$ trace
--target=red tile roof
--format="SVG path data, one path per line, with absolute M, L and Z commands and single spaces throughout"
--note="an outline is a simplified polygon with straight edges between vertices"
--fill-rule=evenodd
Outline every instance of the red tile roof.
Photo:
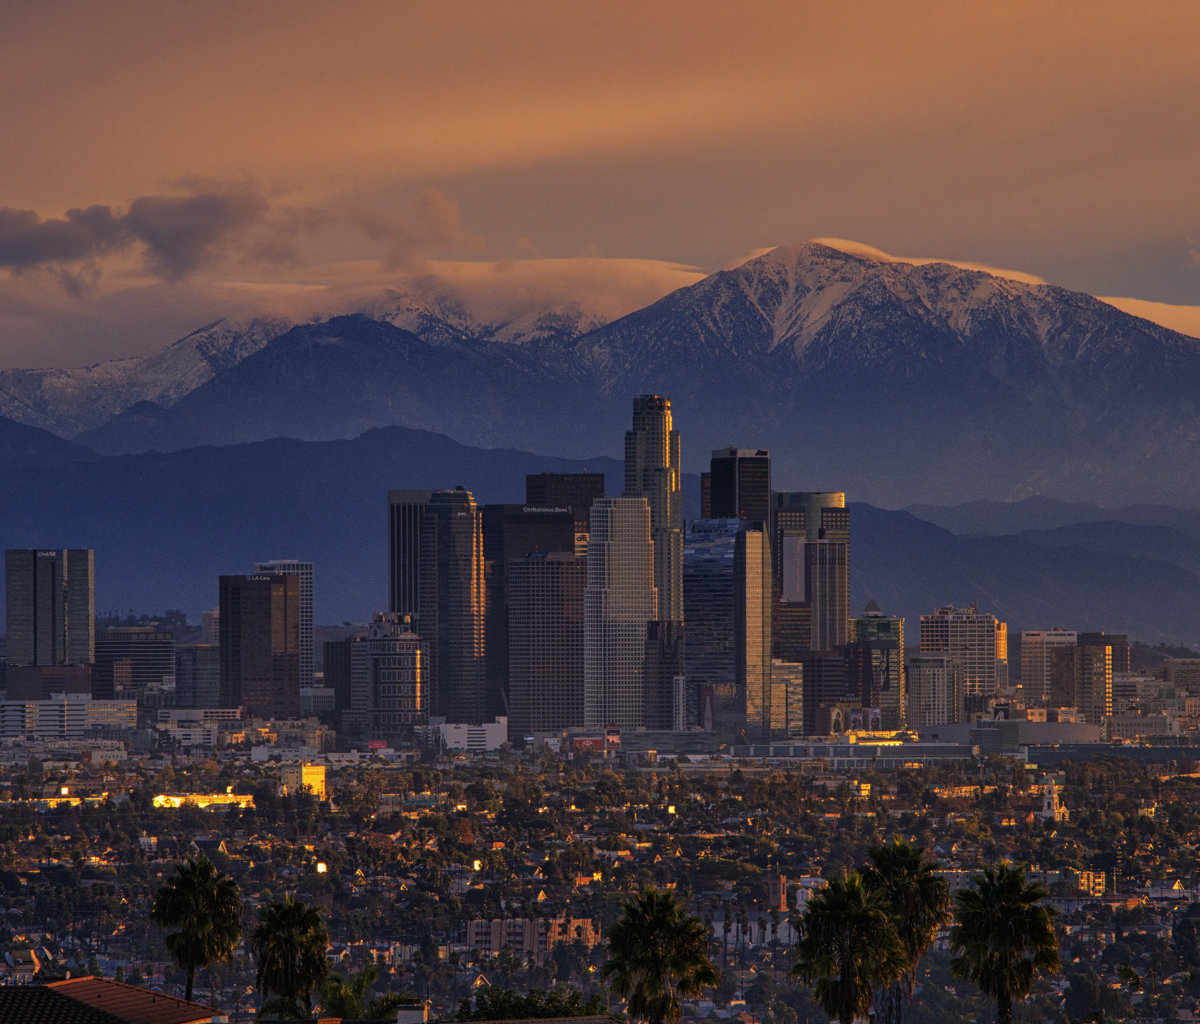
M 126 1024 L 193 1024 L 210 1021 L 219 1011 L 209 1007 L 130 985 L 96 977 L 83 977 L 50 983 L 45 987 L 53 992 L 90 1008 L 103 1011 Z

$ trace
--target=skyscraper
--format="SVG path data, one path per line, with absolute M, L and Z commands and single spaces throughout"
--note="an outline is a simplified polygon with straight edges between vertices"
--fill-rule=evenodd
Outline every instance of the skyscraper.
M 298 575 L 300 583 L 300 686 L 310 688 L 313 684 L 314 653 L 313 648 L 313 563 L 286 559 L 278 559 L 256 563 L 255 574 L 281 574 Z
M 508 576 L 513 559 L 522 559 L 533 553 L 564 552 L 574 557 L 576 528 L 573 510 L 567 506 L 495 505 L 482 506 L 482 520 L 486 607 L 485 619 L 486 683 L 486 719 L 509 715 L 509 617 Z
M 680 722 L 686 722 L 685 661 L 684 626 L 681 622 L 656 620 L 647 624 L 646 646 L 643 681 L 643 721 L 646 729 L 667 731 L 676 729 Z
M 427 724 L 429 711 L 425 672 L 426 664 L 426 644 L 411 628 L 411 616 L 394 613 L 376 613 L 365 637 L 351 639 L 348 643 L 350 654 L 350 707 L 342 712 L 341 722 L 347 730 L 372 739 L 389 740 L 393 737 L 407 735 L 413 726 Z
M 412 628 L 428 646 L 430 711 L 455 723 L 482 724 L 486 711 L 485 674 L 485 601 L 482 517 L 471 493 L 460 487 L 454 490 L 433 492 L 424 508 L 420 534 L 421 553 L 420 588 Z
M 647 623 L 659 619 L 655 572 L 655 546 L 651 538 L 651 511 L 645 497 L 599 498 L 592 505 L 587 561 L 587 585 L 584 596 L 584 720 L 587 728 L 600 728 L 610 725 L 635 728 L 644 724 L 644 671 Z
M 177 706 L 195 708 L 216 708 L 220 706 L 220 647 L 216 644 L 189 644 L 177 646 L 175 655 L 176 699 Z
M 521 742 L 528 735 L 584 726 L 584 593 L 587 583 L 586 560 L 569 552 L 542 552 L 510 560 L 508 576 L 508 604 L 509 738 Z
M 389 611 L 411 615 L 418 629 L 420 608 L 421 542 L 425 508 L 433 492 L 429 490 L 388 490 L 389 594 Z
M 1079 633 L 1075 656 L 1075 705 L 1090 724 L 1103 724 L 1106 718 L 1113 714 L 1113 673 L 1129 671 L 1129 647 L 1127 635 L 1089 632 Z
M 848 660 L 845 648 L 838 650 L 812 650 L 805 653 L 801 659 L 804 691 L 803 700 L 804 732 L 806 736 L 817 735 L 818 714 L 821 709 L 852 700 L 857 704 L 858 696 L 850 694 L 848 687 Z
M 789 662 L 773 659 L 771 680 L 772 690 L 772 739 L 783 739 L 790 740 L 804 738 L 804 719 L 803 710 L 804 702 L 803 663 Z
M 575 555 L 585 555 L 591 506 L 594 499 L 604 495 L 604 473 L 585 473 L 572 474 L 554 473 L 531 474 L 526 476 L 526 504 L 532 508 L 567 507 L 573 511 L 576 533 Z
M 927 653 L 910 649 L 906 654 L 907 716 L 906 727 L 916 730 L 957 722 L 961 716 L 961 671 L 958 661 L 948 653 Z
M 38 666 L 42 667 L 91 665 L 94 660 L 94 552 L 89 549 L 54 550 L 36 549 L 8 549 L 6 553 L 6 587 L 7 663 L 11 666 Z
M 998 652 L 1006 655 L 1006 626 L 989 613 L 980 613 L 975 603 L 970 608 L 960 609 L 948 605 L 920 618 L 920 649 L 922 653 L 948 653 L 960 663 L 962 675 L 962 702 L 964 712 L 984 710 L 989 699 L 997 695 L 1000 679 Z
M 143 627 L 111 627 L 95 642 L 95 664 L 93 670 L 93 695 L 98 699 L 141 699 L 150 689 L 162 690 L 164 678 L 176 674 L 176 654 L 174 637 L 172 631 Z
M 1052 652 L 1055 648 L 1064 647 L 1072 648 L 1076 646 L 1078 634 L 1074 631 L 1055 628 L 1048 630 L 1022 631 L 1021 636 L 1021 684 L 1026 700 L 1045 701 L 1051 698 L 1051 672 Z
M 851 622 L 851 644 L 870 652 L 866 663 L 870 671 L 851 682 L 851 690 L 857 691 L 864 707 L 881 709 L 883 729 L 895 730 L 905 726 L 906 708 L 904 666 L 904 619 L 884 615 L 875 601 L 870 600 L 861 616 Z
M 679 433 L 673 429 L 670 399 L 660 395 L 643 395 L 633 399 L 633 429 L 625 434 L 625 498 L 645 498 L 650 511 L 650 537 L 654 545 L 654 581 L 658 594 L 659 620 L 683 621 L 682 594 L 683 502 L 681 482 Z
M 802 614 L 788 614 L 782 605 L 808 603 L 807 623 L 811 648 L 826 651 L 849 641 L 849 514 L 843 492 L 778 492 L 771 495 L 771 538 L 778 595 L 777 617 L 783 627 L 795 631 L 801 624 Z M 794 653 L 783 653 L 777 647 L 777 656 L 794 657 Z
M 771 497 L 770 457 L 768 450 L 728 448 L 713 450 L 710 465 L 709 483 L 710 518 L 732 518 L 770 522 Z
M 300 581 L 297 575 L 260 574 L 249 576 L 223 576 L 219 577 L 220 683 L 220 707 L 245 707 L 250 716 L 260 718 L 293 718 L 299 711 L 299 623 Z
M 731 519 L 689 521 L 684 544 L 684 610 L 687 634 L 687 673 L 691 724 L 699 724 L 699 691 L 711 687 L 714 730 L 726 738 L 769 739 L 773 722 L 771 676 L 771 566 L 769 537 L 762 522 Z

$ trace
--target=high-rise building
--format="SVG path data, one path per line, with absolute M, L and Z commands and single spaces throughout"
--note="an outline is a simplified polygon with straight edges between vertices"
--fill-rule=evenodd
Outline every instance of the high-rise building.
M 1077 632 L 1056 627 L 1050 630 L 1021 631 L 1021 684 L 1026 701 L 1048 701 L 1051 696 L 1051 653 L 1054 648 L 1062 647 L 1073 648 L 1077 645 Z
M 219 608 L 205 610 L 202 614 L 202 625 L 201 644 L 219 645 Z
M 851 695 L 848 686 L 848 662 L 846 648 L 839 650 L 811 650 L 804 653 L 801 660 L 803 676 L 804 694 L 803 704 L 804 732 L 806 736 L 818 735 L 817 723 L 820 711 L 848 701 L 858 702 L 858 695 Z
M 566 507 L 571 509 L 574 516 L 576 534 L 575 555 L 586 555 L 587 538 L 591 505 L 594 499 L 604 495 L 604 473 L 558 473 L 531 474 L 526 476 L 526 505 L 535 508 L 551 508 Z
M 220 600 L 220 707 L 244 707 L 251 718 L 294 718 L 299 708 L 299 625 L 300 581 L 297 575 L 258 574 L 250 576 L 223 576 L 219 578 Z
M 951 655 L 944 653 L 925 653 L 911 648 L 906 652 L 907 716 L 907 728 L 917 730 L 958 722 L 961 717 L 961 670 L 958 662 Z
M 659 620 L 648 623 L 647 628 L 643 691 L 643 721 L 646 729 L 667 731 L 676 729 L 680 722 L 686 722 L 686 689 L 684 627 L 683 623 Z
M 279 559 L 256 563 L 255 574 L 277 574 L 298 575 L 300 583 L 300 687 L 311 687 L 313 683 L 314 660 L 313 637 L 313 563 L 295 560 Z
M 771 537 L 778 594 L 777 609 L 781 626 L 795 633 L 802 617 L 797 608 L 789 616 L 782 607 L 786 604 L 808 603 L 807 622 L 811 649 L 827 650 L 849 641 L 849 514 L 843 492 L 778 492 L 771 495 Z M 776 656 L 794 658 L 796 652 L 777 651 Z
M 1001 673 L 1000 666 L 1007 663 L 997 654 L 1006 655 L 1006 626 L 992 614 L 979 612 L 976 603 L 969 608 L 944 607 L 920 618 L 920 649 L 922 653 L 947 653 L 960 663 L 961 670 L 963 707 L 965 712 L 983 710 L 987 700 L 998 694 Z
M 353 639 L 348 643 L 351 660 L 350 708 L 342 712 L 341 720 L 344 728 L 370 739 L 387 739 L 408 733 L 413 726 L 428 724 L 429 708 L 425 671 L 427 660 L 425 643 L 412 629 L 412 617 L 395 613 L 376 613 L 365 637 Z
M 732 518 L 761 521 L 769 525 L 771 512 L 771 472 L 769 450 L 728 448 L 713 450 L 710 465 L 709 484 L 710 518 Z
M 178 644 L 175 652 L 176 706 L 189 708 L 216 708 L 220 706 L 220 649 L 218 644 Z
M 1127 673 L 1129 669 L 1129 648 L 1127 635 L 1084 632 L 1079 633 L 1074 662 L 1074 675 L 1075 705 L 1087 723 L 1102 725 L 1113 713 L 1113 673 Z
M 859 693 L 863 707 L 880 708 L 883 729 L 896 730 L 904 727 L 906 715 L 904 660 L 904 619 L 884 615 L 875 601 L 870 600 L 861 616 L 851 622 L 851 644 L 869 651 L 866 665 L 870 668 L 856 680 L 851 680 L 851 688 Z
M 771 676 L 772 650 L 772 562 L 767 522 L 741 520 L 735 543 L 734 572 L 735 650 L 736 673 L 733 714 L 734 721 L 726 720 L 730 726 L 741 725 L 749 742 L 770 742 L 773 722 Z M 719 734 L 721 705 L 717 704 Z
M 510 728 L 514 728 L 509 705 L 509 616 L 508 577 L 511 562 L 534 553 L 564 552 L 574 557 L 576 530 L 573 510 L 567 506 L 540 506 L 497 504 L 482 506 L 482 520 L 485 584 L 486 720 L 508 715 Z
M 37 549 L 8 549 L 6 553 L 6 593 L 7 665 L 12 666 L 80 666 L 93 664 L 95 643 L 94 552 L 90 549 L 51 550 Z
M 684 612 L 687 627 L 687 720 L 689 724 L 703 726 L 699 696 L 702 690 L 712 693 L 714 704 L 718 692 L 731 694 L 736 682 L 735 603 L 735 547 L 740 524 L 736 519 L 688 521 L 685 536 L 683 563 Z
M 568 552 L 544 552 L 510 560 L 508 576 L 508 649 L 509 739 L 518 743 L 532 734 L 584 727 L 584 593 L 587 582 L 586 559 Z
M 643 725 L 645 652 L 648 623 L 659 619 L 658 596 L 655 584 L 655 545 L 651 538 L 651 510 L 643 497 L 599 498 L 592 505 L 587 560 L 587 584 L 584 596 L 584 713 L 586 728 L 613 726 L 635 728 Z
M 425 509 L 433 492 L 429 490 L 388 490 L 389 592 L 389 611 L 413 616 L 414 623 L 419 630 L 420 608 L 422 534 Z
M 413 617 L 413 629 L 427 645 L 429 664 L 428 678 L 430 714 L 445 716 L 449 722 L 478 725 L 486 719 L 485 669 L 485 597 L 482 517 L 471 493 L 460 487 L 452 491 L 433 491 L 424 510 L 421 529 L 421 570 L 417 612 Z
M 718 734 L 729 739 L 741 738 L 754 742 L 770 738 L 773 720 L 771 678 L 772 622 L 770 541 L 763 522 L 731 519 L 689 521 L 684 546 L 684 608 L 687 636 L 688 723 L 701 725 L 699 692 L 710 689 L 712 695 L 713 727 Z
M 136 626 L 132 627 L 110 627 L 95 641 L 95 662 L 93 670 L 93 695 L 98 699 L 138 699 L 151 690 L 160 690 L 176 672 L 175 640 L 172 631 Z
M 773 695 L 772 702 L 772 739 L 799 739 L 804 737 L 804 701 L 803 664 L 772 659 L 771 682 Z
M 351 627 L 351 635 L 339 640 L 324 641 L 322 649 L 323 682 L 324 688 L 334 691 L 334 708 L 337 713 L 335 721 L 341 722 L 340 713 L 351 707 L 351 649 L 354 642 L 366 636 L 371 628 L 366 623 Z
M 633 399 L 633 429 L 625 433 L 625 498 L 645 498 L 650 511 L 650 537 L 654 545 L 654 580 L 658 595 L 659 619 L 667 621 L 683 621 L 682 562 L 684 520 L 681 481 L 679 433 L 673 429 L 670 399 L 660 395 L 643 395 Z

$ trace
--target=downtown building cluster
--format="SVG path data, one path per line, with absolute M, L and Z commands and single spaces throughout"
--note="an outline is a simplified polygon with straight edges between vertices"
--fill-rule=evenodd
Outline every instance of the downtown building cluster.
M 700 518 L 685 519 L 680 439 L 665 395 L 635 397 L 620 496 L 608 496 L 602 473 L 538 474 L 526 477 L 526 503 L 479 505 L 468 488 L 388 491 L 388 610 L 322 646 L 322 672 L 314 672 L 313 563 L 295 560 L 258 561 L 251 574 L 219 576 L 219 606 L 205 613 L 202 634 L 182 644 L 156 623 L 96 630 L 92 550 L 8 550 L 6 557 L 8 643 L 5 735 L 29 734 L 32 721 L 103 731 L 158 726 L 181 738 L 237 737 L 260 721 L 302 733 L 309 718 L 317 732 L 388 748 L 416 739 L 474 748 L 568 742 L 608 749 L 632 738 L 644 749 L 711 751 L 722 745 L 775 744 L 838 734 L 913 734 L 923 740 L 967 739 L 938 728 L 1001 718 L 1102 725 L 1111 736 L 1133 737 L 1150 727 L 1121 718 L 1177 710 L 1160 682 L 1131 675 L 1127 637 L 1047 629 L 1023 634 L 1020 688 L 1009 685 L 1007 627 L 992 614 L 949 606 L 920 617 L 918 643 L 906 646 L 905 622 L 870 601 L 856 618 L 850 612 L 850 513 L 843 493 L 773 491 L 769 450 L 737 447 L 715 450 L 700 483 Z

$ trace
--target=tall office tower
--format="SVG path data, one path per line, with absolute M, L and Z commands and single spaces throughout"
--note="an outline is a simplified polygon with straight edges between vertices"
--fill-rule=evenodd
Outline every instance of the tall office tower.
M 645 727 L 650 730 L 674 730 L 680 721 L 686 722 L 686 684 L 684 623 L 660 620 L 648 622 L 644 670 L 643 717 Z
M 853 645 L 867 649 L 870 653 L 869 661 L 870 671 L 858 680 L 858 689 L 864 707 L 882 709 L 882 728 L 892 730 L 901 729 L 905 726 L 906 709 L 904 663 L 904 619 L 884 615 L 875 601 L 870 600 L 861 616 L 851 622 L 851 641 Z
M 847 643 L 849 638 L 849 514 L 843 492 L 778 492 L 771 495 L 771 543 L 775 553 L 774 571 L 779 582 L 778 609 L 781 623 L 790 621 L 782 605 L 808 603 L 811 649 L 826 650 Z M 777 652 L 777 656 L 794 657 L 794 652 Z
M 699 695 L 702 691 L 712 693 L 714 708 L 718 693 L 725 699 L 732 696 L 736 675 L 734 591 L 735 547 L 740 525 L 736 519 L 688 521 L 685 536 L 683 563 L 684 612 L 687 627 L 687 723 L 704 727 Z
M 713 518 L 711 511 L 711 472 L 702 472 L 700 475 L 700 507 L 701 511 L 700 518 L 706 520 Z
M 335 710 L 339 715 L 335 720 L 340 722 L 340 713 L 350 708 L 351 682 L 351 651 L 353 643 L 369 634 L 369 624 L 359 624 L 350 628 L 350 635 L 340 640 L 325 641 L 322 646 L 323 657 L 322 662 L 324 687 L 334 692 Z
M 515 742 L 540 732 L 553 732 L 584 726 L 584 593 L 587 582 L 586 559 L 568 552 L 533 553 L 510 561 L 508 576 L 508 707 L 509 739 Z
M 1049 692 L 1047 703 L 1050 708 L 1078 708 L 1076 688 L 1076 657 L 1078 648 L 1077 644 L 1073 646 L 1053 646 L 1047 651 L 1049 666 L 1048 673 L 1049 677 L 1048 682 Z
M 804 718 L 803 711 L 804 701 L 803 664 L 772 659 L 772 739 L 794 740 L 804 738 Z
M 36 666 L 45 667 L 90 665 L 94 660 L 95 629 L 94 582 L 94 551 L 90 549 L 51 550 L 35 549 L 8 549 L 6 553 L 6 584 L 7 662 L 8 666 Z
M 509 714 L 509 605 L 507 580 L 511 562 L 534 553 L 565 552 L 574 558 L 576 531 L 574 514 L 570 506 L 483 505 L 482 520 L 486 609 L 485 616 L 486 699 L 485 721 Z
M 1079 634 L 1075 655 L 1075 705 L 1088 723 L 1103 724 L 1106 718 L 1113 714 L 1113 675 L 1117 672 L 1128 672 L 1129 648 L 1127 635 L 1085 632 Z
M 277 574 L 298 575 L 300 583 L 300 686 L 310 688 L 313 684 L 314 651 L 313 646 L 313 563 L 295 560 L 280 559 L 256 563 L 255 574 Z
M 809 607 L 811 639 L 814 649 L 828 650 L 847 643 L 849 635 L 848 544 L 822 539 L 805 544 L 805 588 Z
M 187 644 L 177 646 L 175 655 L 176 705 L 180 707 L 201 708 L 216 708 L 220 706 L 220 647 L 216 644 Z
M 646 499 L 639 497 L 599 498 L 592 505 L 587 561 L 587 584 L 584 595 L 584 718 L 587 729 L 614 726 L 635 728 L 643 725 L 644 705 L 643 692 L 647 623 L 659 619 L 657 591 L 655 585 L 655 547 L 651 537 L 651 513 Z
M 428 723 L 429 709 L 426 673 L 427 656 L 425 643 L 412 629 L 412 617 L 396 613 L 375 613 L 365 637 L 353 639 L 348 643 L 351 659 L 350 708 L 342 712 L 341 719 L 344 729 L 369 739 L 384 740 L 407 734 L 413 726 Z
M 998 621 L 994 615 L 979 612 L 976 602 L 970 608 L 960 609 L 949 605 L 920 618 L 920 649 L 922 653 L 948 653 L 959 662 L 962 670 L 962 699 L 965 712 L 983 710 L 988 699 L 994 697 L 998 690 L 998 648 L 1006 654 L 1006 625 Z
M 687 674 L 691 723 L 700 725 L 699 690 L 710 687 L 713 697 L 714 728 L 722 737 L 747 739 L 752 742 L 770 738 L 772 724 L 771 656 L 771 568 L 769 536 L 762 522 L 726 519 L 689 521 L 684 544 L 684 610 L 687 633 Z
M 485 667 L 485 598 L 482 517 L 471 493 L 460 487 L 454 490 L 433 492 L 426 504 L 421 527 L 421 567 L 417 614 L 413 618 L 413 629 L 428 646 L 429 667 L 428 680 L 430 714 L 444 716 L 451 722 L 480 725 L 486 713 Z
M 93 670 L 93 696 L 97 699 L 138 699 L 151 690 L 162 690 L 165 679 L 176 674 L 175 640 L 172 631 L 137 627 L 110 627 L 95 643 L 95 662 Z
M 651 539 L 654 544 L 654 580 L 658 595 L 659 619 L 666 621 L 683 621 L 682 558 L 684 525 L 680 462 L 680 441 L 678 432 L 673 430 L 670 400 L 662 395 L 643 395 L 633 399 L 633 429 L 625 434 L 625 498 L 645 498 L 650 510 Z
M 813 649 L 811 607 L 807 601 L 783 601 L 780 589 L 780 579 L 776 576 L 773 585 L 772 638 L 773 657 L 789 663 L 797 663 L 804 652 Z
M 805 736 L 818 735 L 816 726 L 819 710 L 850 700 L 857 703 L 858 697 L 848 692 L 848 660 L 844 647 L 841 651 L 825 650 L 812 650 L 805 653 L 801 659 L 804 689 L 803 710 Z
M 1047 701 L 1051 695 L 1051 653 L 1054 648 L 1062 647 L 1073 648 L 1077 645 L 1077 632 L 1056 627 L 1050 630 L 1021 631 L 1021 685 L 1027 701 Z
M 548 473 L 526 475 L 526 505 L 537 508 L 567 506 L 574 514 L 576 537 L 575 554 L 585 556 L 591 506 L 594 499 L 604 495 L 604 473 L 584 473 L 572 474 Z
M 710 465 L 709 483 L 710 491 L 710 518 L 732 518 L 761 521 L 769 525 L 771 512 L 771 476 L 769 451 L 729 448 L 713 450 Z
M 735 657 L 736 663 L 736 717 L 745 730 L 746 738 L 752 742 L 770 742 L 773 722 L 771 678 L 772 646 L 772 564 L 768 525 L 764 520 L 750 521 L 743 520 L 736 538 L 734 564 Z
M 907 713 L 907 728 L 918 730 L 958 722 L 961 718 L 961 667 L 951 655 L 944 653 L 924 653 L 910 648 L 906 655 Z
M 297 575 L 260 574 L 251 576 L 219 576 L 220 638 L 220 707 L 242 707 L 254 718 L 294 718 L 299 709 L 299 625 L 300 581 Z
M 388 490 L 389 594 L 389 611 L 413 616 L 414 626 L 420 632 L 420 613 L 421 543 L 425 508 L 434 492 L 429 490 Z
M 202 612 L 202 627 L 201 644 L 219 645 L 219 608 L 214 608 Z

